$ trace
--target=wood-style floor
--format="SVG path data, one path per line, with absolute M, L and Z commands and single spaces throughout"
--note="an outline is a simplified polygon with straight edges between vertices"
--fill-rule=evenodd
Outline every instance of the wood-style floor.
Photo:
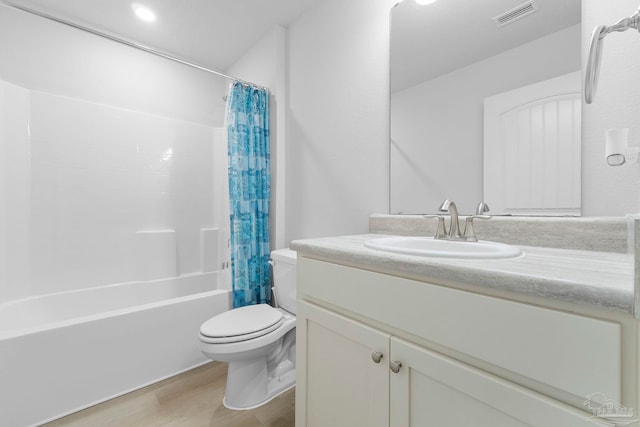
M 171 378 L 43 425 L 47 427 L 117 427 L 163 427 L 167 426 L 194 427 L 206 426 L 217 427 L 294 427 L 294 389 L 289 390 L 268 403 L 254 410 L 234 411 L 225 408 L 222 403 L 226 383 L 227 363 L 212 362 Z

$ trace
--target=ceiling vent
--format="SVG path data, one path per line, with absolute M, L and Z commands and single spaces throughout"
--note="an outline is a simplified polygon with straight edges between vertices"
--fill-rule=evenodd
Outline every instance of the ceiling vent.
M 492 18 L 498 27 L 502 27 L 531 14 L 538 10 L 539 8 L 537 4 L 534 0 L 530 0 L 504 13 Z

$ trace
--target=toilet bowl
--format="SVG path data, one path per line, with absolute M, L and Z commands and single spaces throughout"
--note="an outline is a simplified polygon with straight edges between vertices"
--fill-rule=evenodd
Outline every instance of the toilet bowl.
M 280 249 L 271 253 L 274 281 L 274 294 L 277 304 L 277 308 L 264 304 L 253 305 L 238 308 L 219 314 L 202 324 L 200 330 L 200 348 L 204 355 L 214 360 L 228 362 L 227 384 L 223 405 L 230 409 L 251 409 L 264 404 L 295 385 L 295 273 L 296 253 L 288 249 Z

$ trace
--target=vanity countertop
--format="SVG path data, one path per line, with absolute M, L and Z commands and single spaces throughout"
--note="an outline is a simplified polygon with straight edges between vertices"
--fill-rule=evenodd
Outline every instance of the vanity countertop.
M 568 303 L 572 306 L 588 306 L 626 313 L 633 315 L 634 295 L 634 257 L 630 254 L 560 249 L 526 246 L 519 246 L 525 254 L 519 257 L 506 259 L 483 259 L 479 260 L 423 257 L 383 252 L 366 248 L 363 244 L 366 240 L 386 236 L 378 234 L 356 235 L 298 240 L 291 242 L 291 248 L 303 256 L 396 276 L 493 295 L 506 295 L 517 300 L 518 296 L 544 300 L 551 299 L 561 303 Z

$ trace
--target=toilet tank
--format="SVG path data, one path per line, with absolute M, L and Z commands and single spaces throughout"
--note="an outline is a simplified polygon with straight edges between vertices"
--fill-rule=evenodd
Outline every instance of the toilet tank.
M 271 252 L 271 258 L 273 262 L 273 275 L 275 291 L 278 305 L 285 310 L 296 315 L 296 269 L 297 255 L 295 251 L 288 249 L 279 249 Z

